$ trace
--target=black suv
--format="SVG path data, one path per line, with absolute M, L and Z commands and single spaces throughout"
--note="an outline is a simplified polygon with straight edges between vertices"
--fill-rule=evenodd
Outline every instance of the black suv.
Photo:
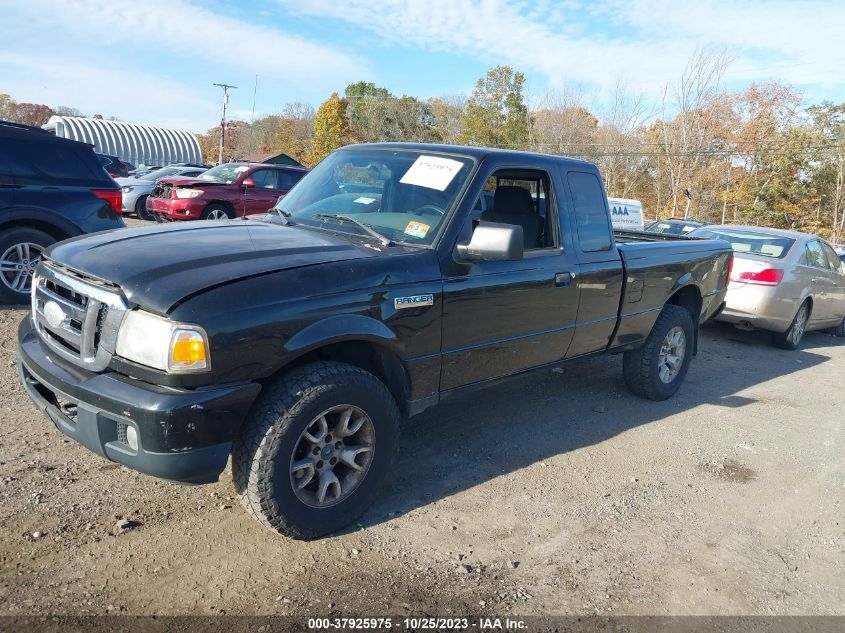
M 115 178 L 122 177 L 128 177 L 130 171 L 134 171 L 136 166 L 124 162 L 115 156 L 105 154 L 97 153 L 97 156 L 100 162 L 111 177 Z
M 59 138 L 39 128 L 0 121 L 0 303 L 27 303 L 32 274 L 44 248 L 57 241 L 91 232 L 124 227 L 120 214 L 122 201 L 120 188 L 103 168 L 91 146 L 67 139 Z

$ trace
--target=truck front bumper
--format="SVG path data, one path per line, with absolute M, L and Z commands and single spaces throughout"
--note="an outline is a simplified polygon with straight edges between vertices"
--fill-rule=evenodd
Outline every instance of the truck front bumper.
M 92 373 L 69 364 L 44 349 L 28 315 L 18 328 L 18 365 L 23 386 L 31 399 L 62 432 L 97 454 L 143 473 L 178 482 L 197 484 L 215 482 L 226 466 L 234 436 L 261 388 L 256 382 L 191 390 L 159 387 L 115 373 Z

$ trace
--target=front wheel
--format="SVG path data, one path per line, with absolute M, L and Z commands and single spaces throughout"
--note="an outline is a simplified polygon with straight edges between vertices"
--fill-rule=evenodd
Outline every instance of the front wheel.
M 233 446 L 233 474 L 235 486 L 246 509 L 266 526 L 292 538 L 311 539 L 335 532 L 351 523 L 369 507 L 388 474 L 398 448 L 399 414 L 395 401 L 384 384 L 370 373 L 348 364 L 320 361 L 291 370 L 264 391 Z
M 234 214 L 232 210 L 223 205 L 217 204 L 211 204 L 204 209 L 201 216 L 201 219 L 206 220 L 226 220 L 234 218 Z
M 135 208 L 136 214 L 139 219 L 147 221 L 155 221 L 156 219 L 146 208 L 146 204 L 148 196 L 144 195 L 139 197 L 136 201 Z
M 672 396 L 679 388 L 687 372 L 691 360 L 694 329 L 692 316 L 685 308 L 669 304 L 663 308 L 643 346 L 637 349 L 625 352 L 623 362 L 623 371 L 626 384 L 633 393 L 652 400 L 664 400 Z
M 773 337 L 773 343 L 778 347 L 789 350 L 797 350 L 805 333 L 810 313 L 809 304 L 805 301 L 800 307 L 789 327 L 784 333 L 776 333 Z

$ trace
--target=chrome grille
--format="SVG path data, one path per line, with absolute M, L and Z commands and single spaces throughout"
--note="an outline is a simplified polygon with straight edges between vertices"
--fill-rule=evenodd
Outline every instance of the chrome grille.
M 42 340 L 60 356 L 78 365 L 94 371 L 101 371 L 107 367 L 114 353 L 118 328 L 127 307 L 120 293 L 101 283 L 97 283 L 67 269 L 60 269 L 43 262 L 38 268 L 33 279 L 32 292 L 32 311 L 33 321 Z

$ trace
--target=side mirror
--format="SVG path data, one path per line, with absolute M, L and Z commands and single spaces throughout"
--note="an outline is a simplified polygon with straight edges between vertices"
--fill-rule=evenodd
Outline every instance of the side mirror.
M 250 178 L 247 178 L 242 181 L 241 185 L 244 189 L 255 186 L 255 184 L 254 180 Z
M 481 221 L 476 227 L 472 235 L 470 242 L 457 245 L 457 254 L 463 261 L 513 261 L 522 259 L 524 252 L 524 244 L 523 227 L 516 225 L 494 223 Z

